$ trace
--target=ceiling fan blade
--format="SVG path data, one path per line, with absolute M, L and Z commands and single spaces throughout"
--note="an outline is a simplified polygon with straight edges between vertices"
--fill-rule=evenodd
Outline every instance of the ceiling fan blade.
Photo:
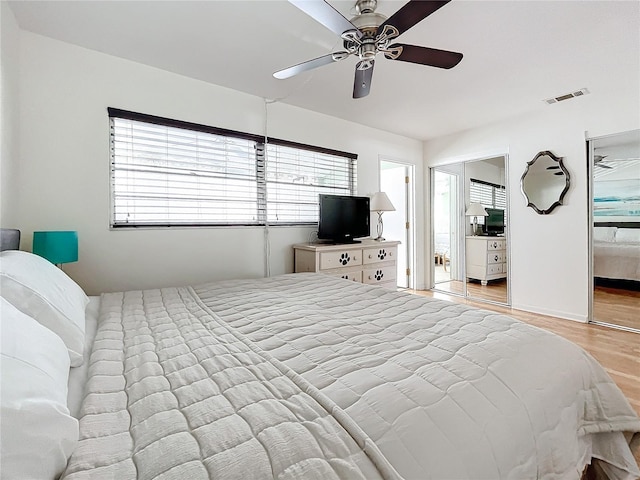
M 365 97 L 369 94 L 373 72 L 374 60 L 367 60 L 366 62 L 370 63 L 370 67 L 365 69 L 360 69 L 364 64 L 365 61 L 360 61 L 356 66 L 354 82 L 353 95 L 354 99 Z
M 425 47 L 402 44 L 395 44 L 388 47 L 391 52 L 384 54 L 386 58 L 436 67 L 440 68 L 449 69 L 457 65 L 463 59 L 463 54 L 455 52 L 447 51 Z
M 338 35 L 342 35 L 346 31 L 355 30 L 359 37 L 361 34 L 354 25 L 332 6 L 323 0 L 289 0 L 289 2 Z
M 433 1 L 411 0 L 385 21 L 378 29 L 377 34 L 381 33 L 386 25 L 392 25 L 397 29 L 400 35 L 440 8 L 447 4 L 450 0 Z
M 319 67 L 339 61 L 350 55 L 346 52 L 334 52 L 334 53 L 322 56 L 287 68 L 274 73 L 273 76 L 278 79 L 284 79 L 289 78 L 305 71 L 311 70 Z

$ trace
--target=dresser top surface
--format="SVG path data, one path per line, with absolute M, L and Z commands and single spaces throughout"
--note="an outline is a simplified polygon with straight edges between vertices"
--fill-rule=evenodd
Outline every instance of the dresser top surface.
M 480 235 L 476 235 L 474 236 L 466 236 L 467 239 L 488 240 L 505 240 L 508 238 L 505 236 L 492 236 Z
M 293 245 L 293 249 L 297 249 L 313 251 L 321 250 L 325 251 L 349 249 L 380 248 L 392 247 L 400 244 L 400 241 L 386 241 L 362 240 L 361 242 L 357 243 L 338 244 L 322 243 L 305 243 Z

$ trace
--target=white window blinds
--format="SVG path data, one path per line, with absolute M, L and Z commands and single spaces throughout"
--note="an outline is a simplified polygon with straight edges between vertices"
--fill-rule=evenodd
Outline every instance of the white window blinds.
M 504 186 L 499 185 L 484 181 L 475 179 L 470 179 L 469 199 L 470 203 L 480 203 L 486 208 L 491 208 L 506 209 L 506 191 Z M 477 220 L 479 224 L 484 224 L 484 217 L 479 216 Z
M 353 154 L 339 155 L 332 151 L 269 138 L 266 157 L 264 138 L 252 135 L 112 109 L 109 109 L 111 129 L 111 226 L 116 227 L 151 226 L 248 225 L 316 223 L 318 219 L 318 193 L 354 194 L 356 161 Z
M 480 203 L 487 208 L 497 208 L 506 209 L 506 198 L 505 187 L 503 186 L 475 179 L 471 179 L 470 182 L 469 199 L 470 203 Z
M 269 143 L 267 147 L 266 172 L 267 204 L 268 223 L 273 224 L 299 222 L 318 222 L 318 194 L 352 195 L 355 191 L 356 163 L 355 159 L 325 153 Z

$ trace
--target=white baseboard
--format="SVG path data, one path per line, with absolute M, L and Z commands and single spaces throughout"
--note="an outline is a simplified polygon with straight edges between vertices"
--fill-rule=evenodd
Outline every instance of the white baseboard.
M 588 315 L 578 315 L 562 311 L 547 309 L 527 305 L 517 304 L 519 305 L 513 304 L 512 308 L 528 312 L 533 313 L 556 317 L 582 323 L 588 323 Z

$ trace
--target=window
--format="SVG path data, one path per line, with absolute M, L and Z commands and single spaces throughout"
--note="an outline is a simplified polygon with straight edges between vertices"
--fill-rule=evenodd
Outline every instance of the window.
M 154 226 L 193 226 L 291 224 L 312 224 L 318 222 L 318 193 L 353 195 L 356 190 L 356 155 L 274 139 L 265 141 L 264 137 L 124 111 L 110 108 L 111 148 L 111 227 Z
M 470 179 L 469 199 L 470 203 L 480 203 L 486 208 L 491 208 L 506 209 L 506 191 L 504 186 L 499 185 L 476 179 Z M 478 224 L 484 224 L 484 217 L 477 217 Z
M 267 201 L 267 215 L 269 224 L 302 222 L 318 223 L 318 194 L 351 195 L 355 193 L 356 161 L 336 155 L 269 143 L 267 144 L 266 173 Z
M 503 186 L 480 180 L 475 179 L 471 179 L 470 184 L 469 199 L 470 203 L 481 203 L 486 208 L 495 208 L 506 209 L 506 196 L 505 187 Z

